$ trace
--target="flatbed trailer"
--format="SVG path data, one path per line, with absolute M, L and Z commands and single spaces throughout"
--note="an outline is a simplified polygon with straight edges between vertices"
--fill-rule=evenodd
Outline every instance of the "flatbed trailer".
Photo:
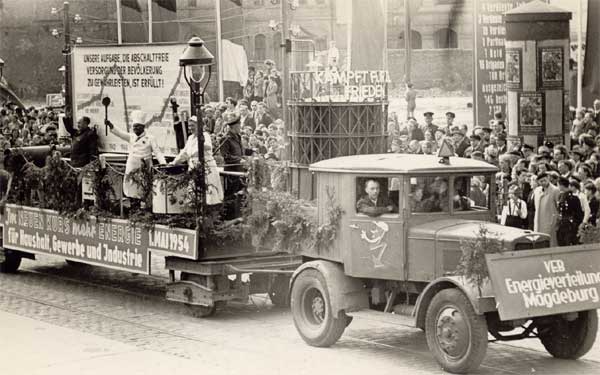
M 295 269 L 302 264 L 301 256 L 287 253 L 270 251 L 249 246 L 229 246 L 221 248 L 209 246 L 200 254 L 198 250 L 196 230 L 158 225 L 149 228 L 121 219 L 91 217 L 84 220 L 74 220 L 63 217 L 55 211 L 11 204 L 7 204 L 2 220 L 2 234 L 0 252 L 0 272 L 13 273 L 17 271 L 23 258 L 34 259 L 38 253 L 61 258 L 72 264 L 81 263 L 134 273 L 150 274 L 151 254 L 165 257 L 165 266 L 169 272 L 169 281 L 166 287 L 166 300 L 187 304 L 196 316 L 203 317 L 212 315 L 229 301 L 247 301 L 250 294 L 268 293 L 274 305 L 289 305 L 289 281 Z

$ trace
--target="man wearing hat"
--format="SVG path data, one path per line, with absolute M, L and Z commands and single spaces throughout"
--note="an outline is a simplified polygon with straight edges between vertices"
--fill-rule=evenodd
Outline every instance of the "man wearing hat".
M 481 137 L 477 134 L 473 134 L 470 138 L 470 146 L 466 149 L 464 153 L 464 157 L 471 157 L 472 152 L 479 151 L 483 156 L 485 149 L 485 145 L 483 145 Z
M 570 184 L 568 179 L 564 177 L 559 177 L 558 184 L 560 191 L 558 203 L 558 221 L 557 240 L 559 246 L 564 246 L 575 245 L 578 243 L 577 236 L 578 228 L 582 221 L 584 216 L 584 212 L 582 208 L 580 200 L 570 189 Z
M 507 144 L 506 133 L 498 133 L 496 136 L 496 143 L 498 151 L 498 154 L 501 155 L 507 152 Z
M 433 135 L 437 131 L 438 127 L 438 126 L 432 123 L 434 113 L 429 111 L 424 113 L 425 123 L 423 127 L 423 132 L 424 134 L 427 130 L 428 131 Z
M 523 154 L 523 158 L 530 161 L 535 157 L 535 153 L 532 151 L 534 150 L 532 146 L 528 144 L 523 144 L 521 147 L 521 153 Z
M 457 125 L 451 128 L 451 134 L 454 145 L 454 149 L 456 154 L 460 157 L 464 157 L 465 152 L 469 145 L 469 141 L 460 130 Z
M 145 113 L 139 110 L 133 110 L 130 115 L 132 123 L 133 133 L 128 133 L 116 128 L 109 120 L 105 120 L 105 125 L 109 127 L 111 132 L 129 144 L 127 161 L 126 162 L 125 175 L 123 183 L 123 191 L 126 197 L 136 199 L 144 199 L 142 188 L 132 181 L 128 176 L 133 172 L 143 167 L 150 167 L 152 164 L 152 154 L 156 157 L 160 164 L 166 164 L 166 161 L 154 137 L 145 132 Z
M 225 118 L 225 124 L 228 126 L 229 130 L 221 144 L 220 150 L 224 160 L 225 164 L 224 170 L 234 172 L 244 172 L 245 161 L 243 158 L 244 155 L 251 154 L 251 150 L 247 151 L 243 147 L 240 133 L 241 129 L 240 115 L 234 112 L 228 114 Z M 235 195 L 243 188 L 243 186 L 239 176 L 226 176 L 225 201 L 226 219 L 232 219 L 239 216 L 240 212 L 240 206 L 238 196 Z
M 446 117 L 446 131 L 447 133 L 450 132 L 450 131 L 454 125 L 453 126 L 453 122 L 455 118 L 455 113 L 449 111 L 445 113 Z

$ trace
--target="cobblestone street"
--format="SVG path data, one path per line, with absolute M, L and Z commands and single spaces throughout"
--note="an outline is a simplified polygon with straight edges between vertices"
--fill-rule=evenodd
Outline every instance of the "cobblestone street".
M 160 268 L 162 259 L 154 258 L 152 277 L 88 267 L 72 267 L 58 259 L 40 256 L 38 262 L 26 261 L 17 275 L 0 275 L 0 310 L 54 325 L 95 335 L 137 348 L 192 361 L 205 373 L 280 374 L 331 373 L 424 374 L 442 373 L 428 350 L 423 333 L 419 330 L 368 320 L 355 319 L 340 341 L 328 350 L 308 347 L 295 331 L 289 311 L 273 307 L 266 296 L 254 296 L 250 304 L 229 304 L 210 319 L 197 319 L 190 315 L 185 306 L 167 302 L 163 298 L 165 275 Z M 600 372 L 600 349 L 598 345 L 580 361 L 565 361 L 553 359 L 535 342 L 520 345 L 491 344 L 479 373 L 486 374 L 595 374 Z M 1 353 L 0 360 L 4 365 L 3 374 L 22 374 L 24 365 L 5 357 Z M 0 323 L 0 346 L 10 347 L 10 338 L 1 333 L 6 328 Z

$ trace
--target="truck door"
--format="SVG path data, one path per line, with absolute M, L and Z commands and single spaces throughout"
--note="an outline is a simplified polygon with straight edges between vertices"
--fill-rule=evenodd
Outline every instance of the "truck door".
M 363 188 L 368 181 L 357 177 L 357 207 L 349 221 L 350 231 L 350 251 L 345 254 L 344 265 L 346 274 L 357 277 L 398 280 L 404 280 L 404 244 L 403 240 L 404 234 L 404 222 L 399 212 L 402 210 L 398 207 L 401 203 L 398 198 L 402 196 L 402 184 L 399 179 L 377 178 L 369 180 L 380 180 L 380 194 L 386 195 L 385 200 L 394 207 L 392 212 L 387 212 L 380 215 L 366 214 L 361 212 L 359 200 L 367 198 Z

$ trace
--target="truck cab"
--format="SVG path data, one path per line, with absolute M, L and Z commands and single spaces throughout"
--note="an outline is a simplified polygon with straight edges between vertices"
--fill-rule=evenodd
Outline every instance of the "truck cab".
M 430 155 L 382 154 L 349 156 L 326 160 L 311 165 L 310 169 L 316 177 L 318 224 L 328 226 L 333 211 L 342 213 L 337 234 L 331 246 L 306 248 L 302 253 L 304 263 L 294 272 L 291 281 L 290 299 L 294 323 L 300 335 L 311 346 L 324 347 L 334 345 L 353 318 L 363 317 L 416 327 L 424 330 L 429 349 L 444 370 L 455 373 L 475 371 L 485 357 L 489 334 L 496 340 L 513 340 L 536 337 L 554 357 L 576 359 L 591 349 L 597 332 L 597 309 L 600 305 L 597 286 L 580 286 L 579 295 L 566 284 L 551 284 L 556 278 L 567 279 L 576 274 L 589 274 L 592 284 L 600 272 L 600 264 L 592 261 L 600 256 L 597 244 L 550 248 L 550 237 L 546 234 L 499 225 L 496 221 L 496 167 L 483 161 L 453 157 L 445 159 Z M 457 268 L 465 251 L 467 255 L 461 265 L 470 264 L 471 271 L 460 273 Z M 473 279 L 472 267 L 489 272 Z M 534 282 L 540 287 L 535 291 L 526 285 Z
M 355 277 L 418 282 L 427 282 L 455 271 L 461 256 L 460 244 L 462 240 L 474 237 L 482 223 L 486 223 L 490 231 L 501 237 L 507 249 L 530 249 L 550 246 L 548 236 L 496 224 L 496 205 L 495 174 L 498 168 L 486 162 L 452 156 L 447 163 L 441 163 L 438 157 L 430 155 L 392 154 L 374 155 L 358 155 L 331 159 L 312 164 L 310 169 L 316 176 L 319 224 L 327 219 L 328 198 L 334 190 L 336 199 L 344 212 L 336 241 L 330 249 L 322 250 L 317 254 L 314 249 L 308 249 L 304 255 L 310 257 L 314 256 L 341 262 L 346 274 Z M 390 204 L 392 209 L 384 213 L 361 212 L 358 202 L 368 198 L 366 191 L 367 183 L 379 185 L 379 200 Z

